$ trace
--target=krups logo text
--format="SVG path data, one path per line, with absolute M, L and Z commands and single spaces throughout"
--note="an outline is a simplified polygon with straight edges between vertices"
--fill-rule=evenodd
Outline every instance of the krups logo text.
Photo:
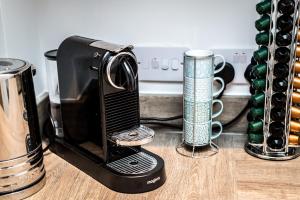
M 151 180 L 147 181 L 147 184 L 153 184 L 160 180 L 162 178 L 158 177 L 156 178 L 155 178 Z

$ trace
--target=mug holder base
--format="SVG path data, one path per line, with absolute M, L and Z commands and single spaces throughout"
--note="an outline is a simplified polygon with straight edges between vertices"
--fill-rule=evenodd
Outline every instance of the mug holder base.
M 278 161 L 282 161 L 291 160 L 296 158 L 300 156 L 300 152 L 296 150 L 298 149 L 296 148 L 290 148 L 290 150 L 286 153 L 279 152 L 269 153 L 264 152 L 262 147 L 256 147 L 249 144 L 246 144 L 244 147 L 245 151 L 250 155 L 264 160 Z
M 215 155 L 219 152 L 219 146 L 212 142 L 205 146 L 200 146 L 202 147 L 196 146 L 188 145 L 183 142 L 176 147 L 176 152 L 181 155 L 186 157 L 195 158 L 208 158 Z

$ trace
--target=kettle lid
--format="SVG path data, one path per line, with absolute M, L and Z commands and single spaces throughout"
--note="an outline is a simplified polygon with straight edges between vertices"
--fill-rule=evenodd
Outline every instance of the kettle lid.
M 27 69 L 29 66 L 26 62 L 18 59 L 4 58 L 0 58 L 0 74 L 14 74 L 22 71 Z
M 51 50 L 44 53 L 44 56 L 49 60 L 56 61 L 57 59 L 57 51 L 58 51 L 56 48 L 55 50 Z

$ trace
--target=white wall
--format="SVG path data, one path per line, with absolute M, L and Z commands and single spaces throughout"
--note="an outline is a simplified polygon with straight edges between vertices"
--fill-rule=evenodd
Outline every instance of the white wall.
M 44 50 L 54 48 L 67 36 L 75 34 L 121 43 L 132 43 L 136 45 L 147 44 L 172 45 L 202 48 L 227 47 L 227 48 L 248 47 L 254 46 L 254 22 L 256 18 L 255 9 L 256 1 L 242 0 L 152 0 L 104 0 L 44 0 L 40 2 L 39 25 L 41 37 L 41 48 Z
M 37 26 L 37 17 L 38 19 L 37 11 L 39 8 L 37 4 L 38 0 L 1 0 L 1 6 L 2 18 L 4 34 L 4 46 L 6 47 L 5 52 L 6 56 L 9 57 L 23 59 L 33 64 L 37 67 L 37 75 L 34 77 L 35 81 L 35 89 L 37 95 L 41 94 L 45 89 L 44 64 L 41 58 L 41 54 L 39 42 L 39 29 Z
M 38 76 L 36 81 L 37 87 L 37 92 L 42 92 L 45 85 L 43 77 L 44 71 L 43 53 L 47 50 L 57 48 L 63 39 L 71 35 L 79 35 L 123 44 L 146 45 L 159 45 L 184 46 L 192 48 L 251 48 L 255 47 L 254 40 L 255 33 L 254 22 L 256 18 L 255 9 L 256 1 L 241 0 L 139 0 L 37 0 L 1 0 L 3 5 L 4 26 L 6 35 L 7 53 L 9 56 L 18 57 L 29 60 L 40 67 Z
M 0 57 L 4 57 L 5 55 L 5 50 L 4 37 L 4 33 L 2 19 L 2 11 L 1 0 L 0 2 Z

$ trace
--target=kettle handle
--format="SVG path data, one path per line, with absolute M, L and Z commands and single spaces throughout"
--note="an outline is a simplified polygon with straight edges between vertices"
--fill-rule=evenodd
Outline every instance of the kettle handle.
M 37 72 L 37 70 L 35 66 L 33 64 L 31 67 L 32 76 L 35 76 Z

